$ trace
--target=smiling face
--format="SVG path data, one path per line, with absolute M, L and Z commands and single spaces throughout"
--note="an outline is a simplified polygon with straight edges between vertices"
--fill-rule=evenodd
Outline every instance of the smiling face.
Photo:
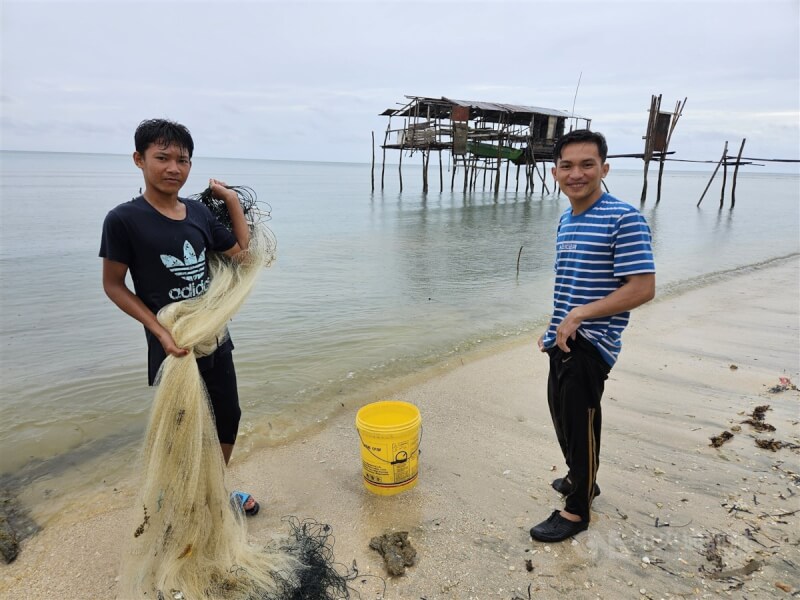
M 135 164 L 141 169 L 145 180 L 145 193 L 149 199 L 176 199 L 179 191 L 183 186 L 188 178 L 191 167 L 191 158 L 189 152 L 175 144 L 164 146 L 159 143 L 153 143 L 143 153 L 135 152 L 133 156 Z
M 561 189 L 569 199 L 573 208 L 573 214 L 580 214 L 590 207 L 603 193 L 601 186 L 602 180 L 608 172 L 609 165 L 603 162 L 596 144 L 591 142 L 576 142 L 564 146 L 561 150 L 561 154 L 552 172 Z

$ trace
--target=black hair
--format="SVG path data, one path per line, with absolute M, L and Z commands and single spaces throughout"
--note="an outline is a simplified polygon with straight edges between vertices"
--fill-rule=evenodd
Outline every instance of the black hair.
M 608 146 L 605 138 L 601 133 L 592 131 L 587 129 L 578 129 L 567 133 L 557 140 L 554 150 L 554 161 L 557 163 L 561 156 L 562 149 L 569 144 L 580 143 L 592 143 L 596 145 L 602 163 L 605 163 L 608 152 Z
M 134 133 L 135 148 L 138 153 L 143 155 L 151 145 L 156 144 L 164 148 L 173 144 L 188 152 L 190 159 L 193 155 L 194 145 L 190 131 L 183 124 L 163 119 L 149 119 L 141 122 Z

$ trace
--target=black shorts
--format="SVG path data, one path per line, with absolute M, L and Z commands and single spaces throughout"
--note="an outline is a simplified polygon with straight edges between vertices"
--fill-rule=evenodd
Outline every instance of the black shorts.
M 233 360 L 232 352 L 218 351 L 214 354 L 213 366 L 200 372 L 207 389 L 220 443 L 225 444 L 234 444 L 237 437 L 241 413 L 239 402 L 236 374 Z

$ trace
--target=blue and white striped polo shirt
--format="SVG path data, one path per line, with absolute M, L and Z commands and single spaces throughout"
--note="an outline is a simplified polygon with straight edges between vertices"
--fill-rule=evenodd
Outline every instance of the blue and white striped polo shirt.
M 606 193 L 584 213 L 574 216 L 571 208 L 563 213 L 558 226 L 555 271 L 554 308 L 549 327 L 543 339 L 544 346 L 549 349 L 556 344 L 556 328 L 572 308 L 604 298 L 622 285 L 626 276 L 656 272 L 651 244 L 651 232 L 643 216 L 633 207 Z M 595 345 L 608 363 L 613 366 L 621 349 L 621 335 L 629 320 L 630 311 L 616 315 L 583 321 L 577 332 Z

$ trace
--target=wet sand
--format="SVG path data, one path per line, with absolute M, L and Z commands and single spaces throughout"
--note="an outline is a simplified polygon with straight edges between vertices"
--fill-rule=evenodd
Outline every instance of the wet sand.
M 728 276 L 680 295 L 664 296 L 634 312 L 618 365 L 611 372 L 603 402 L 603 438 L 598 482 L 603 492 L 594 502 L 590 529 L 558 545 L 532 542 L 527 531 L 562 503 L 549 484 L 565 471 L 548 413 L 545 392 L 547 362 L 532 339 L 487 356 L 452 361 L 428 380 L 397 392 L 393 396 L 419 405 L 424 427 L 418 487 L 393 497 L 372 496 L 362 485 L 355 409 L 346 409 L 306 438 L 232 461 L 229 487 L 251 491 L 262 503 L 261 513 L 248 522 L 254 543 L 288 531 L 284 515 L 311 518 L 330 524 L 335 538 L 334 554 L 344 570 L 356 564 L 359 575 L 349 585 L 365 599 L 505 598 L 622 598 L 789 597 L 800 588 L 800 458 L 800 393 L 791 387 L 800 382 L 800 260 L 796 257 Z M 121 547 L 132 533 L 133 485 L 92 497 L 24 543 L 17 561 L 1 568 L 0 596 L 7 599 L 114 598 Z M 408 531 L 418 558 L 402 577 L 388 577 L 381 557 L 367 546 L 371 537 L 390 531 Z M 762 419 L 776 430 L 759 432 L 744 420 L 762 405 L 769 405 Z M 718 448 L 710 447 L 710 438 L 728 430 L 733 436 Z M 777 450 L 756 447 L 757 438 L 785 443 Z

